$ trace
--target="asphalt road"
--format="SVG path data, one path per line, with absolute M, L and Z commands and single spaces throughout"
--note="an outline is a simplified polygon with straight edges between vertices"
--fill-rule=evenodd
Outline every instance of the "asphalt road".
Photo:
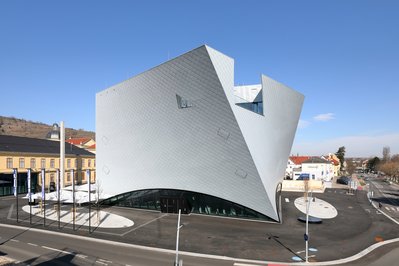
M 399 185 L 393 183 L 391 184 L 381 179 L 376 178 L 372 178 L 367 181 L 369 185 L 369 191 L 373 191 L 373 198 L 372 196 L 373 201 L 381 206 L 381 210 L 392 218 L 399 222 Z
M 100 241 L 93 239 L 82 238 L 78 236 L 71 236 L 60 234 L 54 234 L 53 232 L 28 229 L 20 229 L 0 226 L 1 230 L 0 247 L 0 254 L 10 257 L 18 261 L 18 265 L 144 265 L 148 266 L 173 265 L 175 258 L 175 252 L 167 253 L 154 250 L 148 250 L 134 247 L 124 244 L 106 241 Z M 209 265 L 223 266 L 234 265 L 234 261 L 228 261 L 214 259 L 202 258 L 181 255 L 180 257 L 186 265 L 196 266 Z
M 33 217 L 32 226 L 29 222 L 29 214 L 20 211 L 19 223 L 16 222 L 16 214 L 15 197 L 0 198 L 0 223 L 19 225 L 34 228 L 19 235 L 20 231 L 5 230 L 0 227 L 0 240 L 5 243 L 0 246 L 0 251 L 20 261 L 35 265 L 50 261 L 50 264 L 67 265 L 173 265 L 176 234 L 177 217 L 173 214 L 166 214 L 141 210 L 114 207 L 105 209 L 112 213 L 121 215 L 134 221 L 134 227 L 115 229 L 96 228 L 90 235 L 87 227 L 80 226 L 73 230 L 71 224 L 62 224 L 59 230 L 56 222 L 47 221 L 45 227 L 41 218 Z M 181 216 L 184 226 L 180 232 L 180 250 L 190 252 L 246 259 L 291 262 L 293 256 L 304 256 L 304 224 L 297 220 L 298 216 L 303 215 L 294 205 L 295 198 L 302 197 L 304 193 L 283 193 L 282 201 L 283 209 L 283 224 L 277 224 L 193 215 Z M 339 215 L 332 219 L 324 219 L 322 224 L 310 225 L 310 246 L 318 250 L 312 254 L 311 261 L 327 261 L 349 257 L 380 241 L 399 237 L 399 227 L 371 206 L 364 191 L 359 191 L 353 195 L 347 194 L 347 190 L 333 188 L 315 196 L 335 206 Z M 106 242 L 75 240 L 71 237 L 63 239 L 47 233 L 33 234 L 35 228 L 70 234 L 76 236 L 88 236 L 92 238 L 121 242 L 120 246 Z M 237 260 L 211 260 L 183 255 L 184 265 L 233 265 Z M 168 252 L 154 252 L 144 249 L 128 247 L 122 243 L 127 243 L 171 250 Z M 277 236 L 278 240 L 268 239 L 268 236 Z

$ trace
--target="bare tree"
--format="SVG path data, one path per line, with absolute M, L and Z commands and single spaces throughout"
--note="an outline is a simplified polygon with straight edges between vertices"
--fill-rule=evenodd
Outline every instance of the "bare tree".
M 346 161 L 346 171 L 349 172 L 347 173 L 351 175 L 355 172 L 356 168 L 356 165 L 354 164 L 352 159 L 348 159 L 344 161 Z
M 383 162 L 388 162 L 390 159 L 390 148 L 389 146 L 385 146 L 384 148 L 383 146 L 383 153 L 382 151 L 383 155 Z

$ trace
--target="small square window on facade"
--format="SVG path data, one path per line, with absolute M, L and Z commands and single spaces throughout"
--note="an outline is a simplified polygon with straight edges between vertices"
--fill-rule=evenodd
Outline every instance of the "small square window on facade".
M 176 93 L 177 104 L 179 109 L 188 108 L 193 106 L 191 101 L 187 100 L 183 98 L 177 94 Z

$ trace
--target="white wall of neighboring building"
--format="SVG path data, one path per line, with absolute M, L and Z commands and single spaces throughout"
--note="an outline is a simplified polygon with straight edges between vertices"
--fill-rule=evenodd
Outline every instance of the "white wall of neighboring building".
M 316 180 L 331 181 L 332 178 L 334 174 L 333 171 L 331 163 L 302 163 L 302 173 L 308 173 L 310 174 L 310 178 Z

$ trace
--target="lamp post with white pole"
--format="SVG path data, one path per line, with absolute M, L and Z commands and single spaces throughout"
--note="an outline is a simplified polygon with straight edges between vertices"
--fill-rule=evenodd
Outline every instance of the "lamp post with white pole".
M 307 196 L 305 201 L 306 207 L 306 228 L 304 237 L 305 241 L 305 260 L 307 264 L 308 262 L 308 238 L 309 238 L 308 234 L 308 230 L 309 212 L 309 206 L 310 202 Z M 308 193 L 307 191 L 306 193 Z
M 181 211 L 181 209 L 179 209 L 178 216 L 177 230 L 176 247 L 176 251 L 175 264 L 173 265 L 178 266 L 179 266 L 178 254 L 179 240 L 179 236 L 180 228 L 184 226 L 182 225 L 180 225 Z
M 304 238 L 305 242 L 305 261 L 306 263 L 310 262 L 308 260 L 309 256 L 308 255 L 309 249 L 308 245 L 309 237 L 309 231 L 308 233 L 309 225 L 309 216 L 310 202 L 308 194 L 309 194 L 308 189 L 306 192 L 305 205 L 306 203 L 306 226 Z M 311 190 L 310 198 L 314 198 L 312 196 L 312 192 Z M 314 199 L 313 200 L 314 202 Z

